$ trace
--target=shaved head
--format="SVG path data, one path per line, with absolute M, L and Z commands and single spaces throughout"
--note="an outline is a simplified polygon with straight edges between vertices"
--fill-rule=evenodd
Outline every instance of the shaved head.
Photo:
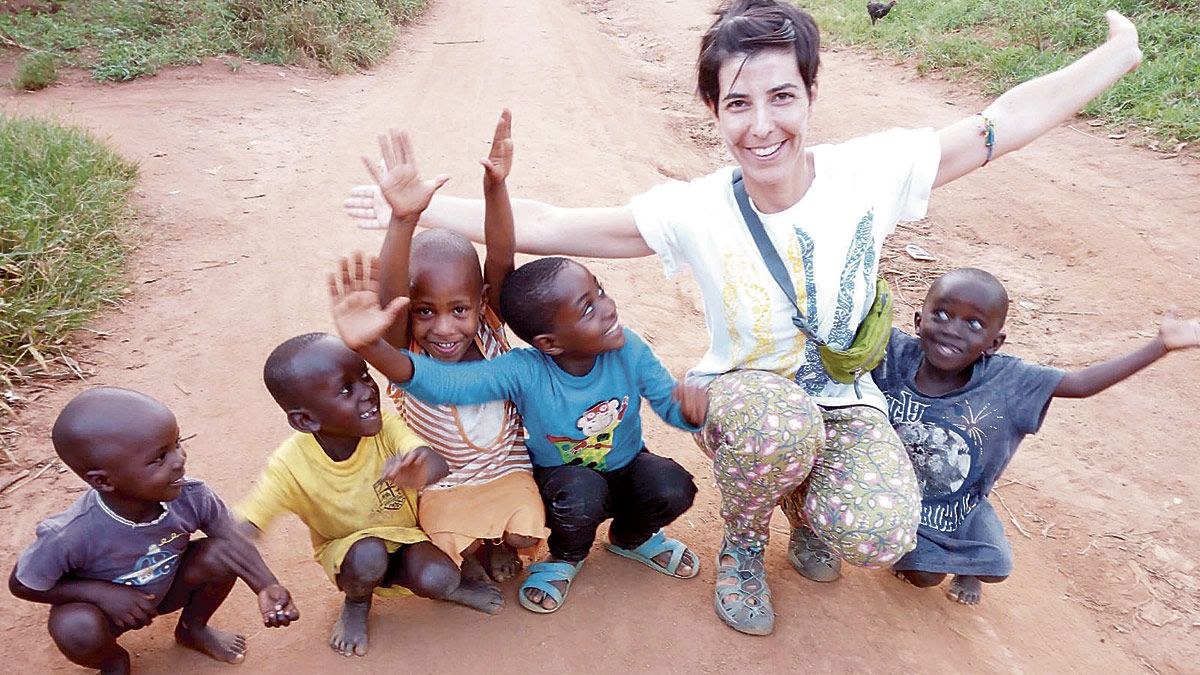
M 329 340 L 346 349 L 340 338 L 328 333 L 314 332 L 294 337 L 277 346 L 269 356 L 264 366 L 264 382 L 272 396 L 283 409 L 287 410 L 300 404 L 303 399 L 303 392 L 299 384 L 308 372 L 303 356 L 311 349 Z
M 410 257 L 410 273 L 411 283 L 415 284 L 421 274 L 427 270 L 454 265 L 460 268 L 461 272 L 475 288 L 482 288 L 483 280 L 478 253 L 470 241 L 457 233 L 438 229 L 426 229 L 413 236 Z
M 1009 298 L 1003 285 L 995 276 L 988 272 L 977 268 L 960 268 L 946 273 L 934 281 L 929 292 L 932 296 L 935 290 L 940 292 L 949 286 L 968 285 L 988 299 L 1002 326 L 1007 313 L 1009 304 Z
M 176 425 L 174 416 L 165 405 L 142 393 L 118 387 L 97 387 L 79 394 L 64 407 L 57 418 L 51 432 L 52 442 L 58 455 L 66 465 L 81 476 L 88 471 L 104 466 L 133 442 L 139 440 L 146 430 L 166 424 Z

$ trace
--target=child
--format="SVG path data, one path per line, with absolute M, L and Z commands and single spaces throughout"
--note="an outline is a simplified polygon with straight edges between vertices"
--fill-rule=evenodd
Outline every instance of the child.
M 499 313 L 498 297 L 502 280 L 513 269 L 512 213 L 507 197 L 506 180 L 512 161 L 511 114 L 505 109 L 496 127 L 489 158 L 483 161 L 487 250 L 485 275 L 481 277 L 479 258 L 471 242 L 451 232 L 430 230 L 413 237 L 416 221 L 439 182 L 419 183 L 407 136 L 392 136 L 392 146 L 402 151 L 392 154 L 384 143 L 385 155 L 393 158 L 384 175 L 368 163 L 379 183 L 386 185 L 393 216 L 380 256 L 382 302 L 404 295 L 410 298 L 409 321 L 398 321 L 386 336 L 390 344 L 446 362 L 473 361 L 496 357 L 509 350 Z M 548 536 L 543 506 L 533 477 L 519 416 L 511 401 L 493 401 L 471 406 L 434 405 L 406 395 L 400 388 L 388 387 L 403 420 L 449 462 L 450 474 L 421 491 L 418 516 L 421 528 L 471 579 L 505 581 L 521 569 L 516 550 L 530 548 Z
M 181 446 L 178 425 L 170 410 L 145 394 L 114 387 L 98 387 L 79 394 L 60 412 L 51 432 L 56 455 L 91 487 L 65 511 L 39 523 L 36 541 L 21 555 L 9 579 L 10 590 L 17 598 L 51 605 L 48 629 L 60 651 L 74 663 L 106 673 L 128 673 L 131 655 L 116 642 L 122 633 L 149 625 L 156 616 L 182 609 L 175 631 L 176 641 L 222 662 L 239 663 L 245 658 L 245 637 L 211 628 L 207 623 L 240 577 L 256 593 L 266 626 L 285 626 L 300 617 L 286 589 L 280 586 L 251 543 L 237 533 L 225 504 L 203 482 L 184 476 L 186 454 Z M 191 541 L 189 537 L 199 529 L 208 537 Z
M 379 413 L 380 393 L 363 360 L 335 336 L 311 332 L 285 341 L 270 354 L 264 368 L 265 384 L 296 432 L 275 450 L 252 494 L 236 508 L 249 534 L 258 535 L 285 511 L 295 513 L 308 527 L 316 561 L 345 596 L 342 612 L 332 631 L 330 647 L 345 656 L 365 655 L 368 647 L 367 622 L 373 591 L 381 595 L 415 595 L 459 603 L 491 614 L 499 610 L 501 601 L 498 590 L 460 578 L 458 568 L 417 528 L 417 490 L 446 476 L 447 464 L 394 415 Z
M 504 281 L 500 299 L 501 310 L 513 331 L 534 348 L 515 349 L 487 362 L 448 364 L 395 349 L 380 339 L 407 304 L 401 297 L 380 308 L 373 270 L 358 257 L 355 264 L 342 260 L 340 288 L 336 275 L 330 278 L 335 322 L 346 343 L 411 395 L 426 401 L 446 401 L 461 405 L 504 399 L 515 402 L 529 433 L 527 442 L 550 527 L 550 559 L 533 565 L 518 597 L 522 605 L 533 612 L 550 613 L 561 607 L 572 580 L 593 543 L 598 524 L 612 516 L 609 550 L 677 578 L 692 578 L 698 573 L 698 559 L 683 543 L 665 536 L 661 530 L 691 506 L 697 488 L 690 474 L 674 461 L 648 453 L 641 434 L 640 406 L 643 395 L 665 422 L 695 432 L 704 420 L 708 400 L 702 388 L 676 383 L 642 340 L 619 324 L 615 305 L 586 267 L 564 258 L 545 258 L 522 265 Z
M 991 274 L 977 269 L 959 269 L 935 280 L 914 320 L 917 338 L 894 328 L 885 361 L 872 375 L 888 399 L 890 419 L 907 448 L 923 492 L 917 547 L 892 566 L 899 577 L 921 588 L 939 585 L 947 574 L 954 574 L 947 596 L 965 605 L 978 604 L 983 583 L 1001 583 L 1012 571 L 1012 555 L 1002 525 L 986 498 L 1025 435 L 1038 431 L 1052 397 L 1085 398 L 1127 378 L 1172 350 L 1200 346 L 1200 320 L 1180 321 L 1170 313 L 1162 320 L 1157 338 L 1127 354 L 1072 372 L 1028 364 L 1014 357 L 996 354 L 1006 338 L 1002 331 L 1009 302 L 1003 286 Z

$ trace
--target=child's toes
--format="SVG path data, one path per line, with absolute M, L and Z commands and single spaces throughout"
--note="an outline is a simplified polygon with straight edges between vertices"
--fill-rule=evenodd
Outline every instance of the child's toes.
M 982 595 L 982 585 L 980 581 L 977 577 L 965 575 L 960 575 L 954 577 L 947 590 L 947 596 L 951 599 L 963 605 L 975 605 L 979 603 Z

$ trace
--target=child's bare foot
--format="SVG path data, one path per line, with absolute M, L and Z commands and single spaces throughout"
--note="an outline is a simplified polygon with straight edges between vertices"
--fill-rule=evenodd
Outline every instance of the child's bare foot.
M 457 589 L 444 599 L 448 601 L 463 605 L 491 615 L 497 614 L 504 608 L 504 601 L 499 587 L 493 584 L 463 578 Z
M 487 548 L 487 572 L 494 581 L 501 583 L 512 578 L 521 572 L 523 565 L 514 548 L 505 543 L 489 544 Z
M 372 601 L 354 602 L 347 598 L 344 603 L 341 613 L 333 629 L 330 641 L 330 645 L 333 650 L 344 656 L 362 656 L 366 655 L 368 648 L 367 620 Z
M 982 591 L 982 584 L 979 578 L 975 576 L 965 575 L 956 575 L 951 582 L 946 593 L 949 598 L 961 604 L 968 605 L 975 605 L 980 602 Z
M 482 560 L 480 558 L 487 556 L 483 552 L 487 545 L 480 546 L 478 550 L 470 552 L 464 555 L 460 569 L 462 578 L 485 583 L 491 580 Z
M 245 636 L 219 630 L 206 625 L 202 626 L 189 627 L 181 621 L 177 625 L 175 631 L 175 639 L 182 645 L 207 655 L 216 660 L 228 663 L 237 664 L 244 660 L 246 647 Z

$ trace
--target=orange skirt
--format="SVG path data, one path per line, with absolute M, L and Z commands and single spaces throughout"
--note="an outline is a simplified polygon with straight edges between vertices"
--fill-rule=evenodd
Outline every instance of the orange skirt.
M 486 483 L 423 491 L 418 501 L 419 524 L 431 541 L 458 565 L 462 563 L 462 552 L 479 539 L 500 540 L 506 533 L 544 539 L 549 536 L 542 499 L 531 474 L 524 471 L 516 471 Z

